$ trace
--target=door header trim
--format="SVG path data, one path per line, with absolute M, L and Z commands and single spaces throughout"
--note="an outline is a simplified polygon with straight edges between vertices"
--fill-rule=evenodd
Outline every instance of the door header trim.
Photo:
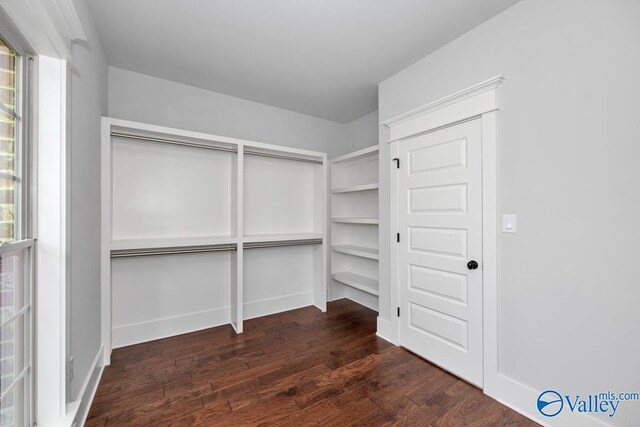
M 390 137 L 388 142 L 392 142 L 434 129 L 490 112 L 498 109 L 496 88 L 503 83 L 505 79 L 501 74 L 492 78 L 410 111 L 383 122 L 384 125 L 390 128 Z

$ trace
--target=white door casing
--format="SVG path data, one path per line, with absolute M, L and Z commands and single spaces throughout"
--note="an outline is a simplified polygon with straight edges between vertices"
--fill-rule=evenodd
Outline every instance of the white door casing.
M 396 233 L 400 231 L 399 216 L 399 174 L 392 159 L 400 156 L 400 147 L 410 138 L 476 118 L 481 121 L 482 229 L 482 255 L 481 268 L 483 292 L 482 354 L 483 366 L 483 391 L 493 397 L 503 399 L 507 396 L 519 402 L 530 402 L 533 394 L 524 390 L 500 372 L 498 361 L 498 312 L 497 277 L 497 145 L 498 87 L 506 80 L 500 75 L 491 78 L 382 122 L 388 129 L 389 156 L 386 160 L 390 171 L 389 233 L 387 242 L 382 241 L 380 245 L 389 245 L 390 259 L 389 293 L 387 300 L 382 288 L 380 304 L 387 305 L 393 315 L 388 318 L 387 336 L 396 344 L 400 344 L 399 338 L 401 317 L 395 317 L 396 307 L 400 307 L 400 273 L 399 256 L 401 244 L 396 242 Z
M 399 144 L 398 195 L 398 218 L 400 235 L 398 264 L 400 321 L 399 336 L 401 345 L 470 382 L 483 387 L 482 344 L 482 163 L 482 134 L 481 119 L 476 119 L 405 139 Z M 477 263 L 477 269 L 470 269 L 467 264 L 473 260 Z

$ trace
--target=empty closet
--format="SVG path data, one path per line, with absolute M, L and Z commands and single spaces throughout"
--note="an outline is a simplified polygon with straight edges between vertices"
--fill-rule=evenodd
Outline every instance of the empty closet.
M 107 364 L 113 348 L 229 323 L 240 333 L 243 329 L 243 320 L 313 304 L 324 311 L 326 306 L 327 237 L 327 165 L 326 154 L 103 117 L 102 128 L 102 334 Z

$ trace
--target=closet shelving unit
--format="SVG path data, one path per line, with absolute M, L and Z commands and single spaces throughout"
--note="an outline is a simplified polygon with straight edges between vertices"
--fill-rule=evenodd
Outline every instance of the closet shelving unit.
M 378 146 L 374 146 L 332 159 L 330 163 L 331 189 L 331 247 L 330 268 L 331 272 L 330 299 L 348 298 L 378 311 L 378 156 Z
M 243 330 L 243 320 L 313 304 L 324 312 L 326 308 L 327 236 L 327 158 L 323 153 L 175 129 L 104 117 L 102 123 L 102 235 L 101 272 L 102 294 L 102 337 L 107 364 L 114 348 L 228 323 L 240 334 Z

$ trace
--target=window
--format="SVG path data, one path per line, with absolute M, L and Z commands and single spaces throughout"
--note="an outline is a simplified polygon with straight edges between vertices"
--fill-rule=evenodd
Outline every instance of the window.
M 28 207 L 28 165 L 27 124 L 28 114 L 26 93 L 28 88 L 30 61 L 23 53 L 7 41 L 5 34 L 0 34 L 0 425 L 17 427 L 32 425 L 32 401 L 31 397 L 32 381 L 32 263 L 34 244 L 31 234 Z
M 17 54 L 0 39 L 0 152 L 0 243 L 15 240 L 16 234 L 16 174 L 16 152 L 17 98 L 16 72 Z

